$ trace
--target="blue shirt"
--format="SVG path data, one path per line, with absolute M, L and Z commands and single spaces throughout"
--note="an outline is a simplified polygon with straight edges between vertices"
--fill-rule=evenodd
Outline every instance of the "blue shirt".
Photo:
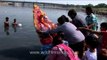
M 97 30 L 97 24 L 98 26 L 97 18 L 93 13 L 91 14 L 86 17 L 86 21 L 87 25 L 88 25 L 94 24 L 94 27 L 93 25 L 91 29 L 93 30 Z

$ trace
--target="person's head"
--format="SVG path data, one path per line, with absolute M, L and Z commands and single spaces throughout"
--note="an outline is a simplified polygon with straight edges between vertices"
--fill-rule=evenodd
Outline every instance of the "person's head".
M 63 39 L 64 39 L 64 35 L 63 31 L 59 31 L 57 34 Z
M 71 19 L 74 19 L 77 14 L 75 10 L 74 9 L 70 9 L 72 10 L 69 10 L 68 15 Z
M 9 17 L 4 18 L 7 20 L 5 21 L 9 21 Z
M 52 42 L 53 46 L 55 46 L 59 44 L 63 43 L 62 40 L 61 36 L 60 35 L 56 35 L 53 39 L 53 44 Z
M 86 44 L 89 48 L 93 49 L 97 48 L 98 44 L 99 44 L 98 39 L 94 34 L 92 35 L 90 35 L 86 37 L 85 42 L 86 40 Z
M 59 20 L 57 20 L 60 25 L 61 25 L 66 22 L 68 18 L 64 15 L 62 15 L 62 16 L 57 19 Z
M 62 15 L 62 19 L 66 21 L 64 22 L 70 22 L 68 18 L 64 15 Z
M 14 19 L 14 22 L 16 22 L 16 19 Z
M 104 22 L 100 24 L 100 30 L 102 31 L 106 31 L 107 29 L 107 22 Z
M 93 13 L 93 11 L 91 7 L 86 7 L 86 14 L 89 15 L 92 13 Z

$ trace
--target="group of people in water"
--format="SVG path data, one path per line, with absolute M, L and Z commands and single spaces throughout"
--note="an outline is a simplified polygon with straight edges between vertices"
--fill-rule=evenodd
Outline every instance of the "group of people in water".
M 10 27 L 9 21 L 9 17 L 7 17 L 5 18 L 4 27 L 4 31 L 5 31 L 8 36 L 9 34 L 9 25 Z M 15 18 L 12 24 L 12 26 L 14 30 L 15 33 L 16 31 L 17 23 Z
M 98 31 L 98 24 L 97 20 L 98 20 L 96 16 L 95 16 L 93 11 L 91 7 L 86 7 L 86 13 L 87 15 L 85 19 L 86 23 L 83 21 L 81 15 L 78 15 L 76 11 L 73 9 L 69 10 L 68 15 L 72 20 L 73 21 L 69 21 L 69 19 L 64 15 L 60 16 L 57 21 L 58 21 L 58 25 L 55 29 L 44 32 L 36 31 L 40 34 L 39 36 L 41 37 L 40 40 L 43 46 L 42 49 L 42 51 L 50 51 L 49 54 L 45 54 L 44 56 L 46 60 L 107 60 L 107 36 L 106 38 L 107 34 L 107 22 L 102 22 L 100 25 L 100 31 Z

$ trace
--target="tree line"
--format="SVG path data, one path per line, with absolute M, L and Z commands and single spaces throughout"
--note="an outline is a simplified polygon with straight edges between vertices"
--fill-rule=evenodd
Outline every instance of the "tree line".
M 100 4 L 94 6 L 93 4 L 89 4 L 82 7 L 84 7 L 89 6 L 95 8 L 107 8 L 107 4 L 103 3 L 100 3 Z
M 85 5 L 76 5 L 70 4 L 72 5 L 67 4 L 67 6 L 78 7 L 83 7 L 84 8 L 88 6 L 95 8 L 107 8 L 107 4 L 103 3 L 102 3 L 95 5 L 91 4 Z

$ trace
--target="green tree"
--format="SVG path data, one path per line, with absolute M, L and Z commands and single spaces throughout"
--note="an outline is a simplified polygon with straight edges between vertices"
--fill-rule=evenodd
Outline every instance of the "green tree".
M 90 7 L 94 7 L 93 4 L 90 4 L 86 5 L 82 5 L 83 8 Z
M 101 8 L 105 8 L 103 7 L 107 8 L 107 5 L 105 3 L 101 3 L 97 5 L 94 7 Z

